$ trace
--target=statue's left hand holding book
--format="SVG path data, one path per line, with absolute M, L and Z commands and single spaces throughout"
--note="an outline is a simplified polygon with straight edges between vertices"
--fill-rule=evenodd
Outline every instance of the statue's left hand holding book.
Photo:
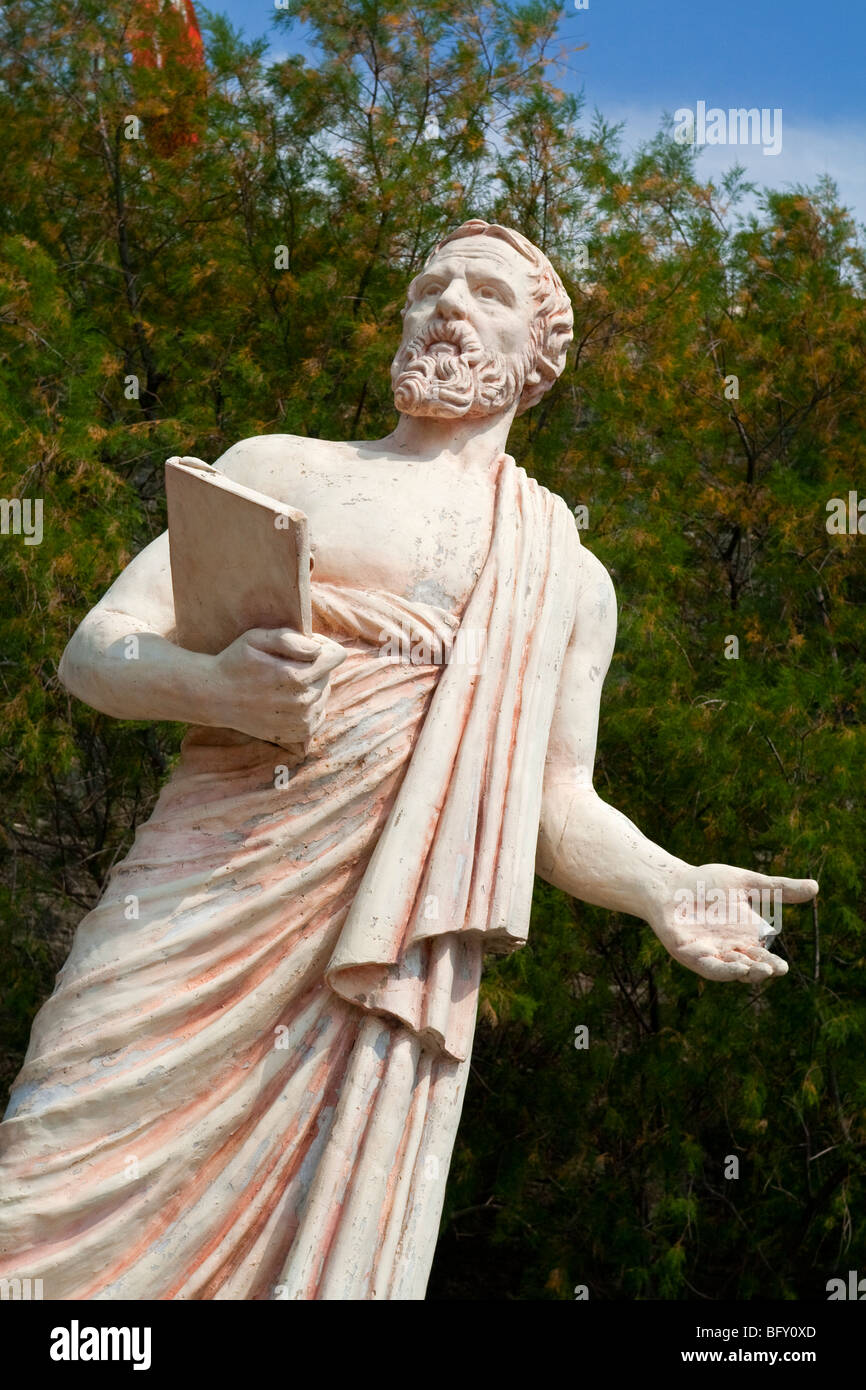
M 190 456 L 174 456 L 166 461 L 165 474 L 172 584 L 176 621 L 175 644 L 191 651 L 216 655 L 250 629 L 289 628 L 308 638 L 312 633 L 311 582 L 311 554 L 308 520 L 304 513 L 229 478 L 204 461 Z M 296 762 L 306 756 L 306 745 L 278 740 Z

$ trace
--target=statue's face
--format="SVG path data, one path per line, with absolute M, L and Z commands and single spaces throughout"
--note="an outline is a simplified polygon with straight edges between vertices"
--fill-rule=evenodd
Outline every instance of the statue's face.
M 519 252 L 496 238 L 481 235 L 461 238 L 445 246 L 410 284 L 401 344 L 391 369 L 396 405 L 402 413 L 445 417 L 484 416 L 509 407 L 520 395 L 534 356 L 530 330 L 533 317 L 533 268 Z

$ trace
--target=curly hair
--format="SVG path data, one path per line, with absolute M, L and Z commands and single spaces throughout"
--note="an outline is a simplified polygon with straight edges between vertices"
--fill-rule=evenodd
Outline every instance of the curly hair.
M 457 239 L 470 236 L 489 235 L 505 242 L 529 261 L 535 273 L 533 291 L 535 314 L 530 330 L 534 361 L 527 375 L 516 414 L 521 414 L 538 402 L 563 371 L 568 347 L 573 337 L 573 312 L 570 299 L 559 276 L 545 254 L 520 232 L 497 224 L 491 224 L 481 219 L 471 219 L 447 234 L 432 250 L 424 265 L 429 263 L 442 248 Z

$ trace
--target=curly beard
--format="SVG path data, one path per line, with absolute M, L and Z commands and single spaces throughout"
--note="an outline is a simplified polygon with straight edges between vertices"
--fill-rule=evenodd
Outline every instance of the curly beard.
M 484 416 L 508 407 L 521 396 L 531 361 L 529 352 L 508 355 L 486 351 L 475 333 L 464 320 L 434 319 L 417 336 L 399 348 L 392 364 L 391 375 L 396 407 L 402 414 L 441 417 Z M 439 348 L 441 344 L 449 344 L 453 351 Z

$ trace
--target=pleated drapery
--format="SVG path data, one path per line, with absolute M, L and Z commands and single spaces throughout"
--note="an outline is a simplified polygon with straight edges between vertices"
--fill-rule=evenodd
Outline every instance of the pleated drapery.
M 0 1134 L 0 1277 L 40 1278 L 49 1299 L 420 1299 L 424 1296 L 468 1072 L 483 952 L 512 949 L 526 940 L 546 747 L 562 660 L 573 621 L 577 532 L 565 505 L 532 481 L 506 455 L 500 464 L 491 551 L 461 616 L 391 595 L 314 584 L 314 626 L 339 637 L 350 653 L 334 674 L 328 716 L 300 768 L 281 768 L 279 748 L 246 738 L 217 744 L 193 730 L 154 811 L 79 929 L 54 993 L 40 1011 Z

